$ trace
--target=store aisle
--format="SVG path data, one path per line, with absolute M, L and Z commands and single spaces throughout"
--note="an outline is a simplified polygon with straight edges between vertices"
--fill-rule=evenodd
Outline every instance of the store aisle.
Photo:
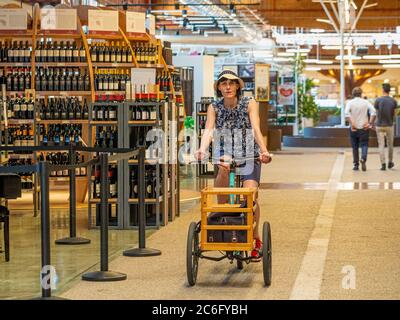
M 374 188 L 367 190 L 350 190 L 347 177 L 352 174 L 361 181 L 362 173 L 351 173 L 350 150 L 333 150 L 316 153 L 315 150 L 291 150 L 275 154 L 274 162 L 263 172 L 260 200 L 262 211 L 261 220 L 270 220 L 272 228 L 273 254 L 273 282 L 269 288 L 263 287 L 262 266 L 258 263 L 247 264 L 241 272 L 227 261 L 215 262 L 200 259 L 198 281 L 195 287 L 188 287 L 186 280 L 185 254 L 187 231 L 190 222 L 199 220 L 199 205 L 194 206 L 192 212 L 184 214 L 174 222 L 150 236 L 146 245 L 162 250 L 162 256 L 147 258 L 129 258 L 120 256 L 110 263 L 110 269 L 128 273 L 128 281 L 111 283 L 92 283 L 80 281 L 61 296 L 74 299 L 289 299 L 295 287 L 296 280 L 301 273 L 310 240 L 316 228 L 316 217 L 323 215 L 323 201 L 329 191 L 327 184 L 338 157 L 344 157 L 342 172 L 339 176 L 339 182 L 331 184 L 330 188 L 337 189 L 337 197 L 333 204 L 334 208 L 331 230 L 327 242 L 327 255 L 323 256 L 311 252 L 312 257 L 322 268 L 318 284 L 319 299 L 365 298 L 399 298 L 400 262 L 396 248 L 399 238 L 398 234 L 399 226 L 396 218 L 399 213 L 399 190 L 381 190 Z M 398 176 L 398 169 L 380 175 L 379 166 L 372 167 L 376 150 L 371 150 L 371 166 L 365 174 L 369 176 L 371 185 L 380 177 L 380 181 L 394 181 Z M 349 265 L 356 266 L 357 277 L 355 289 L 349 289 L 341 284 L 347 284 L 343 267 Z M 308 287 L 297 287 L 300 293 L 296 298 L 307 299 Z M 288 177 L 296 177 L 297 186 L 291 189 Z M 400 158 L 398 148 L 395 157 Z M 270 187 L 269 183 L 274 183 L 275 189 Z M 315 188 L 299 188 L 305 185 Z

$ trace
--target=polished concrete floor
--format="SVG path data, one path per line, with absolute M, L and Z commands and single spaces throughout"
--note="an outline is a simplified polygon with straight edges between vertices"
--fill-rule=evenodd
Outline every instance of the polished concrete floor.
M 32 208 L 32 199 L 30 193 L 25 193 L 23 199 L 11 200 L 10 211 L 10 261 L 6 263 L 4 253 L 0 253 L 0 299 L 14 299 L 35 297 L 41 295 L 40 279 L 41 257 L 40 215 L 34 218 Z M 50 230 L 51 246 L 51 263 L 55 268 L 57 276 L 56 290 L 52 290 L 55 296 L 66 289 L 86 271 L 100 270 L 100 235 L 98 229 L 88 229 L 88 216 L 86 204 L 79 204 L 77 211 L 77 236 L 90 239 L 91 244 L 69 246 L 61 245 L 55 245 L 54 241 L 69 236 L 69 227 L 68 194 L 63 194 L 58 191 L 53 191 L 51 195 L 51 226 Z M 115 230 L 109 229 L 109 254 L 110 260 L 121 254 L 123 250 L 138 247 L 138 232 L 134 230 Z M 182 175 L 181 210 L 184 214 L 200 196 L 198 191 L 207 181 L 199 182 L 192 178 L 192 170 L 186 170 Z M 3 247 L 3 230 L 0 225 L 0 252 Z M 146 236 L 151 235 L 156 230 L 147 230 Z
M 400 240 L 400 191 L 394 184 L 399 181 L 400 149 L 396 149 L 395 162 L 399 165 L 393 170 L 381 172 L 377 150 L 371 148 L 367 172 L 352 172 L 351 150 L 335 149 L 288 149 L 276 154 L 272 163 L 263 169 L 260 193 L 261 221 L 270 221 L 272 228 L 273 266 L 272 286 L 264 287 L 261 263 L 251 263 L 239 271 L 227 261 L 215 262 L 200 259 L 198 279 L 194 287 L 188 287 L 186 276 L 186 243 L 188 227 L 191 221 L 198 221 L 200 205 L 194 206 L 190 212 L 183 214 L 173 223 L 151 235 L 148 239 L 148 244 L 163 251 L 161 256 L 134 260 L 120 256 L 111 262 L 111 267 L 128 273 L 128 280 L 116 283 L 91 283 L 80 281 L 63 293 L 63 297 L 74 299 L 400 299 L 400 252 L 397 247 Z
M 400 148 L 395 149 L 395 168 L 384 172 L 380 171 L 379 156 L 376 149 L 370 149 L 366 172 L 352 172 L 351 149 L 309 149 L 289 148 L 275 154 L 273 162 L 263 168 L 259 197 L 261 209 L 261 221 L 269 221 L 272 227 L 273 267 L 272 285 L 266 288 L 263 283 L 261 263 L 250 263 L 240 271 L 226 261 L 217 262 L 200 260 L 197 285 L 189 288 L 186 278 L 186 247 L 187 231 L 190 221 L 199 221 L 199 190 L 213 181 L 201 181 L 191 178 L 181 180 L 181 186 L 185 191 L 187 201 L 183 201 L 181 216 L 172 223 L 148 235 L 147 246 L 162 250 L 161 256 L 135 259 L 125 257 L 120 253 L 123 249 L 136 245 L 135 231 L 110 231 L 110 269 L 126 273 L 128 277 L 126 281 L 105 283 L 84 282 L 80 280 L 80 275 L 87 270 L 98 270 L 99 252 L 97 230 L 89 230 L 85 228 L 84 214 L 80 215 L 79 235 L 92 239 L 92 245 L 76 247 L 66 247 L 52 246 L 52 260 L 58 272 L 59 288 L 54 294 L 73 299 L 400 299 L 400 251 L 397 246 L 400 241 L 400 174 Z M 39 293 L 39 272 L 40 258 L 39 221 L 28 214 L 13 215 L 12 261 L 6 264 L 2 256 L 0 260 L 0 298 L 25 297 Z M 66 235 L 68 226 L 65 211 L 53 212 L 52 239 Z

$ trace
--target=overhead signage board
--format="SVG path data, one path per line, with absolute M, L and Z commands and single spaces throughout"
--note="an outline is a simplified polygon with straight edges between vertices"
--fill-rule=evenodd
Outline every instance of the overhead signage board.
M 41 30 L 69 31 L 77 31 L 77 9 L 69 9 L 47 8 L 42 8 L 40 12 L 41 18 L 40 22 L 41 26 Z
M 126 30 L 128 34 L 145 34 L 146 32 L 146 17 L 145 13 L 139 12 L 133 12 L 127 11 L 126 14 Z
M 113 34 L 114 33 L 118 33 L 119 29 L 119 15 L 118 11 L 114 10 L 88 10 L 88 22 L 89 32 L 93 34 L 99 33 L 100 34 L 109 33 Z
M 0 9 L 0 30 L 27 30 L 27 11 L 24 9 Z

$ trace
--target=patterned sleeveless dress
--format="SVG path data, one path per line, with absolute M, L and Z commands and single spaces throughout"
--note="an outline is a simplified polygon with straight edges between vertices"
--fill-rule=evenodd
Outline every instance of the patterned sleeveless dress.
M 214 149 L 214 154 L 216 158 L 225 154 L 233 155 L 237 157 L 250 157 L 254 155 L 257 156 L 260 151 L 259 147 L 255 140 L 248 112 L 248 106 L 253 97 L 241 97 L 238 101 L 236 108 L 226 108 L 224 105 L 224 99 L 222 98 L 212 104 L 216 113 L 216 122 L 215 126 L 216 132 L 214 136 L 215 140 Z

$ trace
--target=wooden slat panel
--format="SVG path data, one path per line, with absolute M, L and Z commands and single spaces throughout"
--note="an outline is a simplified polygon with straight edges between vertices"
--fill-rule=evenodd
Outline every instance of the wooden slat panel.
M 224 230 L 222 231 L 231 230 L 250 230 L 252 229 L 250 225 L 206 225 L 202 225 L 202 230 Z
M 215 251 L 213 250 L 220 251 L 251 251 L 253 247 L 252 243 L 205 243 L 201 243 L 201 250 L 210 251 Z
M 252 209 L 246 208 L 241 208 L 223 207 L 216 207 L 213 206 L 209 207 L 205 207 L 201 209 L 203 213 L 204 212 L 240 212 L 252 212 Z
M 257 191 L 257 188 L 220 188 L 208 187 L 204 189 L 200 192 L 207 194 L 219 194 L 223 195 L 230 194 L 240 194 L 245 195 L 252 194 Z

